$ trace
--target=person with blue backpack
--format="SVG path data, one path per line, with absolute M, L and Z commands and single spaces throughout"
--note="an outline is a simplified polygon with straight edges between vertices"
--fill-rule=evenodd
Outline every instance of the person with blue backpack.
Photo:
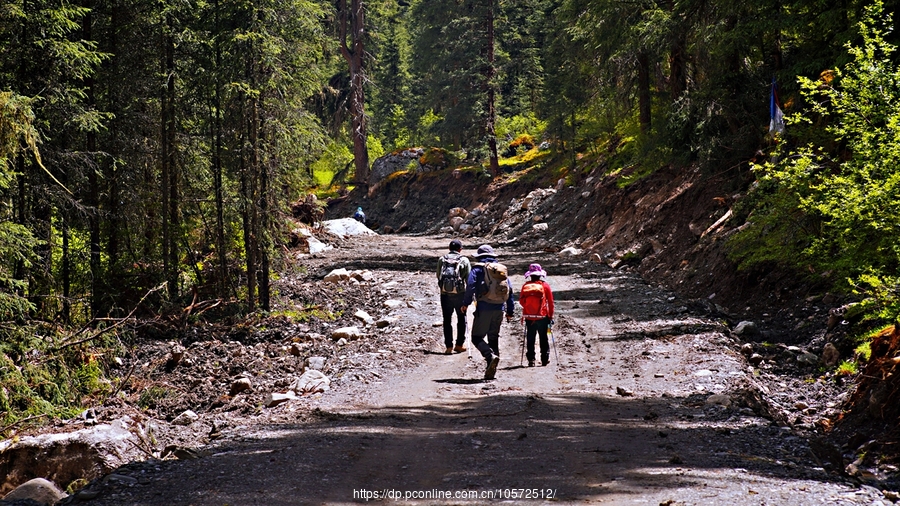
M 470 273 L 461 311 L 466 312 L 468 305 L 475 301 L 476 305 L 471 333 L 471 341 L 487 362 L 484 379 L 489 380 L 494 379 L 500 358 L 499 347 L 499 337 L 504 311 L 508 322 L 512 319 L 514 311 L 513 289 L 507 274 L 507 268 L 498 261 L 492 247 L 486 243 L 477 249 L 476 257 L 478 262 L 474 264 Z M 483 341 L 486 335 L 487 342 Z
M 353 219 L 365 225 L 366 221 L 366 217 L 361 207 L 358 207 L 356 211 L 353 216 Z
M 466 290 L 466 281 L 470 275 L 471 266 L 468 258 L 461 254 L 462 246 L 460 240 L 454 239 L 449 243 L 449 252 L 439 259 L 437 270 L 437 275 L 440 294 L 440 300 L 443 322 L 443 332 L 446 349 L 445 354 L 458 353 L 468 351 L 465 346 L 467 321 L 466 312 L 461 310 Z M 454 312 L 457 318 L 457 333 L 456 344 L 454 347 L 452 319 Z

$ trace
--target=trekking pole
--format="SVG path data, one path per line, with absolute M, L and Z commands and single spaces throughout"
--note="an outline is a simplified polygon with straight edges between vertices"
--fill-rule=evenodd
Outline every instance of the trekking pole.
M 556 365 L 556 371 L 558 374 L 559 370 L 559 361 L 557 349 L 555 342 L 555 338 L 553 337 L 552 328 L 552 323 L 548 328 L 548 333 L 550 337 L 553 346 Z
M 469 326 L 468 307 L 467 309 L 467 313 L 464 315 L 466 319 L 466 331 L 468 337 L 463 341 L 468 345 L 466 346 L 467 352 L 467 360 L 471 359 L 472 355 L 472 351 L 471 350 L 472 346 L 470 324 Z M 472 322 L 472 326 L 474 326 L 474 321 Z M 474 316 L 473 314 L 472 319 L 474 320 Z
M 527 335 L 527 325 L 526 327 L 524 315 L 522 319 L 523 327 L 523 339 L 521 349 L 520 367 L 524 366 L 523 365 Z

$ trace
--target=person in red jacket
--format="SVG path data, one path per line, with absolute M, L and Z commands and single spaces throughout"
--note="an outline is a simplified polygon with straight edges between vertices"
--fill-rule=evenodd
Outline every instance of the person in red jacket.
M 520 292 L 519 302 L 523 309 L 523 317 L 526 329 L 526 356 L 529 367 L 533 367 L 535 363 L 535 338 L 538 334 L 540 338 L 541 365 L 546 366 L 549 362 L 549 356 L 550 348 L 548 338 L 548 329 L 551 324 L 554 313 L 554 303 L 552 291 L 548 283 L 542 279 L 547 275 L 540 264 L 535 263 L 530 265 L 525 275 L 526 281 Z

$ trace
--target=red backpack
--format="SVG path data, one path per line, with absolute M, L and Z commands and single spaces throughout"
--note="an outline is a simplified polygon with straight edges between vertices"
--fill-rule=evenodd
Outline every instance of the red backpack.
M 523 309 L 523 318 L 527 320 L 539 320 L 548 316 L 549 310 L 542 281 L 529 281 L 524 284 L 521 290 L 519 302 Z

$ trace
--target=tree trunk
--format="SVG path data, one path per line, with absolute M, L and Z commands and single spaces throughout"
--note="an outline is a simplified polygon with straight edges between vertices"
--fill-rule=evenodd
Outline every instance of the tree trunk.
M 365 27 L 365 12 L 363 0 L 351 0 L 351 5 L 348 11 L 346 0 L 339 0 L 338 4 L 340 52 L 348 62 L 350 77 L 350 95 L 351 133 L 353 144 L 355 171 L 355 183 L 360 184 L 367 184 L 369 176 L 369 166 L 367 146 L 367 123 L 365 115 L 365 102 L 364 89 L 365 75 L 363 59 L 365 55 L 364 43 Z M 350 32 L 350 44 L 348 47 L 347 34 L 348 28 Z
M 639 120 L 641 132 L 645 134 L 649 133 L 651 129 L 651 105 L 650 82 L 650 71 L 648 58 L 645 52 L 641 52 L 638 56 L 638 91 L 639 113 Z
M 176 229 L 177 225 L 178 196 L 175 163 L 175 108 L 174 104 L 175 92 L 174 42 L 169 31 L 173 29 L 171 19 L 167 17 L 164 36 L 164 73 L 166 80 L 161 112 L 162 134 L 161 144 L 162 152 L 161 188 L 162 192 L 162 222 L 163 242 L 162 247 L 163 267 L 169 296 L 174 298 L 177 294 L 177 274 L 178 270 Z
M 496 74 L 494 44 L 494 14 L 495 4 L 494 0 L 489 0 L 487 15 L 487 42 L 486 53 L 487 59 L 486 80 L 488 108 L 486 122 L 486 131 L 489 147 L 489 164 L 491 174 L 496 177 L 500 175 L 495 128 L 496 116 L 496 93 L 494 81 Z
M 219 1 L 215 1 L 215 28 L 216 32 L 215 45 L 215 69 L 216 75 L 214 95 L 214 106 L 215 112 L 214 123 L 213 162 L 214 186 L 216 213 L 216 244 L 219 272 L 218 291 L 222 297 L 229 293 L 230 285 L 227 264 L 227 255 L 225 242 L 224 206 L 222 166 L 223 148 L 222 110 L 221 55 L 221 47 L 219 37 L 220 24 Z
M 94 162 L 87 168 L 89 188 L 88 202 L 89 212 L 89 243 L 90 293 L 90 317 L 96 317 L 98 312 L 100 301 L 100 282 L 103 276 L 101 271 L 100 240 L 100 206 L 99 197 L 100 193 L 96 153 L 97 149 L 97 136 L 95 131 L 91 130 L 86 133 L 86 150 L 90 159 Z M 93 77 L 89 76 L 85 80 L 87 100 L 88 106 L 93 109 L 96 107 L 95 92 L 95 83 Z M 64 292 L 68 291 L 68 229 L 64 228 L 63 232 L 64 250 Z M 93 40 L 92 33 L 92 17 L 89 10 L 83 19 L 82 34 L 84 40 Z M 68 313 L 68 294 L 64 293 L 65 303 L 64 313 Z M 85 8 L 91 8 L 90 2 L 86 2 Z

